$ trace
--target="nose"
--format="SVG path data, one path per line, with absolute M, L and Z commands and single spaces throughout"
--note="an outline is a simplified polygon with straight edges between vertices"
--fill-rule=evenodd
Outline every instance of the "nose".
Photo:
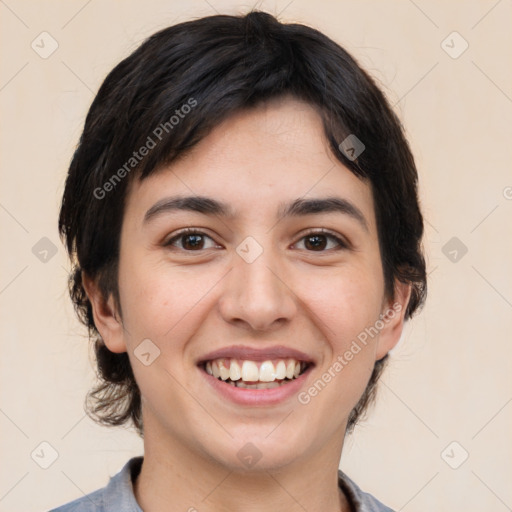
M 233 267 L 226 277 L 222 294 L 219 300 L 219 308 L 222 316 L 228 323 L 242 325 L 255 331 L 265 331 L 270 330 L 290 320 L 296 312 L 296 300 L 290 279 L 277 263 L 276 255 L 269 250 L 264 250 L 262 254 L 254 261 L 250 263 L 235 254 Z

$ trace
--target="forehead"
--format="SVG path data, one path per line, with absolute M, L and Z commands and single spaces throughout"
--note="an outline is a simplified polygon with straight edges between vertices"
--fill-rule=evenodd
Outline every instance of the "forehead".
M 134 180 L 128 192 L 126 215 L 135 215 L 139 221 L 144 218 L 148 208 L 169 196 L 203 196 L 212 197 L 228 206 L 232 218 L 262 220 L 282 213 L 284 205 L 299 199 L 335 197 L 350 200 L 363 214 L 370 229 L 374 226 L 374 213 L 371 189 L 368 183 L 361 180 L 334 157 L 327 143 L 321 118 L 313 106 L 301 101 L 288 97 L 260 105 L 256 108 L 244 111 L 232 116 L 218 126 L 183 158 L 157 171 L 142 181 Z

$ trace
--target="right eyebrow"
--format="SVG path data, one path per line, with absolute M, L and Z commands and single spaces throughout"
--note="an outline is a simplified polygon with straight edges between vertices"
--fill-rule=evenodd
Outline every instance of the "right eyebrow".
M 144 217 L 144 224 L 157 216 L 164 213 L 182 210 L 191 211 L 201 213 L 208 215 L 216 215 L 226 217 L 234 217 L 235 213 L 229 205 L 211 198 L 203 196 L 189 196 L 187 197 L 177 196 L 165 198 L 159 201 L 150 208 L 146 213 Z

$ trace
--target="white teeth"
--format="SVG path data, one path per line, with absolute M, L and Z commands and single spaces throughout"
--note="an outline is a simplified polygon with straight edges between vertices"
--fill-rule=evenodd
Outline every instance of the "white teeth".
M 212 362 L 211 366 L 213 374 L 214 377 L 216 378 L 220 377 L 220 371 L 218 365 L 216 361 Z
M 232 360 L 230 366 L 230 373 L 229 377 L 232 381 L 236 381 L 240 379 L 241 377 L 241 370 L 239 364 L 234 360 Z
M 264 382 L 271 382 L 275 380 L 276 376 L 276 371 L 272 362 L 273 361 L 264 361 L 261 365 L 259 372 L 259 379 L 255 379 Z
M 293 359 L 279 360 L 274 361 L 270 360 L 259 362 L 249 360 L 223 359 L 216 359 L 218 360 L 207 361 L 204 368 L 208 374 L 212 375 L 216 378 L 224 381 L 228 381 L 250 383 L 270 383 L 278 381 L 282 381 L 286 379 L 291 380 L 298 377 L 302 371 L 307 367 L 307 363 Z
M 276 379 L 281 380 L 285 378 L 286 378 L 286 365 L 284 361 L 279 361 L 276 367 Z
M 260 380 L 260 373 L 257 366 L 255 362 L 247 360 L 243 362 L 241 373 L 241 377 L 243 381 L 256 381 Z
M 286 378 L 291 379 L 294 377 L 295 367 L 295 362 L 293 361 L 289 361 L 286 368 Z
M 220 374 L 221 379 L 223 380 L 227 380 L 230 376 L 230 370 L 225 367 L 224 362 L 223 360 L 219 360 L 218 363 Z

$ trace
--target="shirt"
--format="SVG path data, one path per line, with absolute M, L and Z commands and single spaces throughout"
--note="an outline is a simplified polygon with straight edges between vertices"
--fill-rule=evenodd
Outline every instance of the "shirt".
M 107 486 L 55 509 L 49 512 L 143 512 L 136 500 L 133 490 L 133 483 L 141 469 L 143 456 L 131 458 L 117 474 L 111 478 Z M 364 492 L 345 474 L 339 469 L 338 474 L 338 483 L 340 488 L 344 493 L 351 507 L 354 512 L 394 512 L 393 510 L 385 506 L 370 494 Z

